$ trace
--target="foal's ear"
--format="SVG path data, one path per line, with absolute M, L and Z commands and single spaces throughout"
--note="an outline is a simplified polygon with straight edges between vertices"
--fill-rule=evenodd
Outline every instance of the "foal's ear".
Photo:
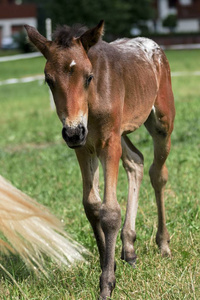
M 104 31 L 104 22 L 102 19 L 97 26 L 93 28 L 86 31 L 79 39 L 81 42 L 83 46 L 87 53 L 90 48 L 91 47 L 96 44 L 102 35 L 103 35 Z
M 24 25 L 25 28 L 27 32 L 29 39 L 36 47 L 44 56 L 47 59 L 49 51 L 49 47 L 52 42 L 47 40 L 44 36 L 43 36 L 33 27 L 28 25 Z

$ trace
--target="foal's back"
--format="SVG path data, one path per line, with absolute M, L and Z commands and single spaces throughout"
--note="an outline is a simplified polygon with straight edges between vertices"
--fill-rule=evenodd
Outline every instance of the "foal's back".
M 103 99 L 105 106 L 113 108 L 113 103 L 118 104 L 118 111 L 121 115 L 121 134 L 133 131 L 143 124 L 149 116 L 156 99 L 159 88 L 161 78 L 163 72 L 166 73 L 166 80 L 170 82 L 170 75 L 169 65 L 165 55 L 161 48 L 152 40 L 145 38 L 125 39 L 120 39 L 108 44 L 108 43 L 101 41 L 89 51 L 88 55 L 93 65 L 93 71 L 96 79 L 97 93 L 97 97 Z

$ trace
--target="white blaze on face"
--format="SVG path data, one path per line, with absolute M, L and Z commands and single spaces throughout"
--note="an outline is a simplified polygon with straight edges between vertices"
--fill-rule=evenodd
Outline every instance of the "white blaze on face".
M 71 63 L 70 62 L 70 67 L 72 67 L 76 65 L 76 63 L 73 59 Z
M 64 114 L 65 113 L 61 114 L 60 119 L 63 125 L 63 127 L 67 126 L 68 127 L 75 128 L 79 126 L 81 124 L 87 129 L 88 118 L 88 114 L 87 110 L 86 112 L 80 110 L 77 116 L 73 119 L 71 119 Z M 70 66 L 70 68 L 76 65 L 76 64 L 75 60 L 72 60 L 69 66 Z

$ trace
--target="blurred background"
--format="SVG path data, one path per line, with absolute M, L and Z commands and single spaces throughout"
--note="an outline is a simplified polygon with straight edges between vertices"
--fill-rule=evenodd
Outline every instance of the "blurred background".
M 110 41 L 119 37 L 128 37 L 140 35 L 147 36 L 152 38 L 161 45 L 188 44 L 196 44 L 200 43 L 200 0 L 101 0 L 62 0 L 58 1 L 50 0 L 0 0 L 0 49 L 19 49 L 23 52 L 30 52 L 30 47 L 25 41 L 25 33 L 23 29 L 23 24 L 28 24 L 37 27 L 42 34 L 46 35 L 46 23 L 45 21 L 48 17 L 51 21 L 52 30 L 54 30 L 57 24 L 66 24 L 71 25 L 74 23 L 80 23 L 89 26 L 95 26 L 103 18 L 106 23 L 105 40 Z

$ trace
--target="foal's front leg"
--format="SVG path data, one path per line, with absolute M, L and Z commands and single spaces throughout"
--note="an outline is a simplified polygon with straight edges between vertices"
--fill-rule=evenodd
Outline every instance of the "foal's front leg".
M 115 254 L 115 248 L 117 235 L 120 228 L 121 222 L 121 212 L 120 207 L 117 201 L 116 192 L 119 163 L 122 151 L 121 148 L 121 138 L 117 136 L 112 136 L 112 138 L 108 141 L 106 146 L 100 151 L 100 159 L 102 163 L 104 174 L 104 200 L 100 210 L 100 220 L 101 224 L 105 237 L 105 258 L 104 263 L 102 269 L 102 274 L 100 278 L 100 295 L 101 299 L 106 299 L 111 296 L 112 291 L 115 286 L 115 276 L 114 272 L 115 266 L 115 262 L 114 258 Z
M 86 148 L 80 148 L 76 150 L 76 154 L 78 159 L 82 174 L 83 184 L 83 203 L 86 215 L 93 229 L 99 251 L 100 256 L 101 268 L 103 265 L 105 250 L 105 241 L 104 234 L 101 227 L 100 221 L 100 217 L 99 212 L 100 214 L 101 200 L 99 194 L 99 172 L 98 159 L 95 154 L 92 156 Z

